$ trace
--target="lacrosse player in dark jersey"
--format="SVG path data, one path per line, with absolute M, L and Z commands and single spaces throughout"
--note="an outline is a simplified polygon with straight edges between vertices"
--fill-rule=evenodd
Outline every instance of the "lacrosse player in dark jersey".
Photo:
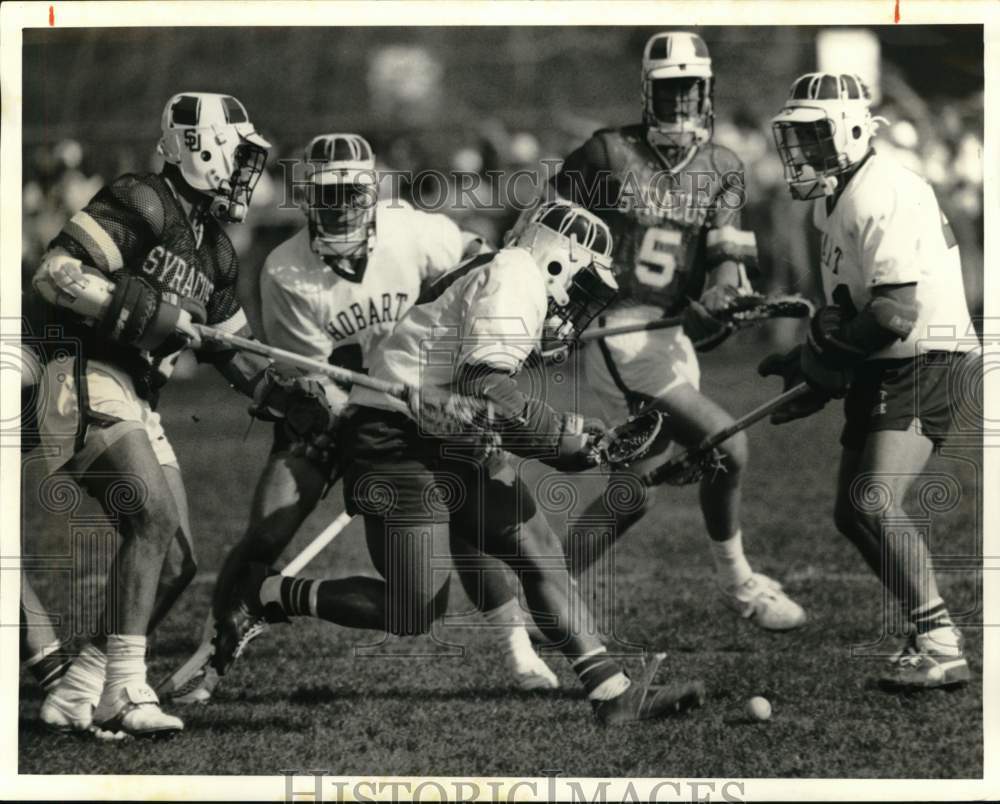
M 711 141 L 713 121 L 713 76 L 709 51 L 700 36 L 685 32 L 656 33 L 646 44 L 642 62 L 643 123 L 599 131 L 567 158 L 552 183 L 556 193 L 593 211 L 609 225 L 614 239 L 614 265 L 621 292 L 616 302 L 595 324 L 602 328 L 646 323 L 683 314 L 686 325 L 609 337 L 587 346 L 583 359 L 587 385 L 598 395 L 607 418 L 616 421 L 651 404 L 668 416 L 666 434 L 680 446 L 690 446 L 731 423 L 729 414 L 700 391 L 700 374 L 695 349 L 709 350 L 723 341 L 731 330 L 711 316 L 751 290 L 745 266 L 753 263 L 757 251 L 753 234 L 742 229 L 740 212 L 744 196 L 743 164 L 733 152 Z M 701 507 L 712 548 L 720 594 L 725 604 L 763 629 L 782 630 L 799 627 L 806 615 L 774 579 L 753 571 L 743 552 L 740 518 L 742 475 L 747 462 L 747 440 L 741 432 L 721 445 L 721 470 L 705 476 L 700 488 Z M 647 513 L 653 494 L 638 481 L 643 465 L 610 474 L 608 490 L 580 518 L 590 520 L 609 511 L 615 518 L 614 538 L 619 538 Z M 577 574 L 600 554 L 603 544 L 581 542 L 569 547 Z M 614 500 L 636 501 L 621 507 Z
M 195 572 L 186 495 L 175 456 L 155 410 L 159 391 L 168 379 L 181 349 L 193 346 L 199 359 L 213 363 L 236 388 L 261 400 L 268 397 L 268 379 L 261 360 L 201 344 L 196 325 L 205 323 L 233 333 L 248 328 L 236 296 L 238 259 L 221 223 L 243 222 L 270 145 L 255 131 L 242 104 L 230 95 L 187 92 L 171 97 L 164 110 L 159 151 L 166 161 L 161 174 L 125 174 L 109 184 L 69 221 L 50 245 L 32 281 L 36 291 L 57 310 L 67 334 L 79 340 L 79 353 L 52 359 L 45 368 L 39 404 L 40 440 L 51 456 L 49 469 L 67 471 L 89 491 L 119 523 L 124 538 L 109 575 L 111 587 L 99 637 L 86 645 L 42 705 L 41 720 L 53 729 L 144 736 L 180 731 L 183 721 L 162 711 L 153 689 L 146 683 L 146 634 L 161 620 Z

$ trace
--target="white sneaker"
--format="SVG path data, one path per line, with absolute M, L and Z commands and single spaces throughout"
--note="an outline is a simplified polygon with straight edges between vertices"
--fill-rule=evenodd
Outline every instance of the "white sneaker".
M 879 683 L 884 689 L 909 691 L 963 686 L 971 680 L 971 673 L 964 655 L 962 636 L 956 628 L 941 629 L 943 639 L 935 639 L 935 632 L 920 635 L 912 634 L 902 651 L 893 656 L 890 661 L 890 668 L 879 678 Z
M 101 730 L 115 734 L 119 733 L 139 737 L 169 736 L 181 731 L 185 727 L 181 719 L 163 712 L 160 708 L 158 698 L 154 690 L 146 683 L 124 685 L 108 696 L 107 691 L 94 711 L 93 722 Z
M 61 684 L 57 684 L 46 696 L 40 709 L 40 718 L 47 728 L 60 732 L 85 732 L 91 729 L 94 711 L 97 701 L 95 697 L 78 692 L 64 690 Z
M 806 614 L 800 606 L 783 592 L 780 583 L 760 573 L 754 573 L 745 583 L 733 589 L 718 587 L 724 603 L 744 618 L 766 630 L 783 631 L 801 627 L 806 621 Z
M 506 667 L 513 677 L 515 685 L 518 689 L 526 691 L 546 689 L 558 689 L 560 685 L 558 678 L 539 655 L 534 650 L 530 649 L 508 650 L 504 652 L 504 659 Z

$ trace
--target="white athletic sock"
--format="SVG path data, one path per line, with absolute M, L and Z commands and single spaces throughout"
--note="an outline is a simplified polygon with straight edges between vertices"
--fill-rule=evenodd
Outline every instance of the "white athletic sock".
M 935 653 L 958 656 L 962 653 L 962 645 L 960 632 L 954 626 L 950 625 L 933 629 L 918 637 L 918 647 L 931 650 Z
M 603 645 L 572 661 L 571 666 L 588 692 L 588 699 L 602 701 L 617 697 L 627 691 L 631 683 L 618 664 L 607 656 L 607 649 Z
M 107 640 L 107 665 L 104 698 L 115 695 L 120 688 L 131 685 L 146 685 L 146 672 L 145 657 L 147 642 L 146 636 L 130 635 L 110 635 Z
M 589 700 L 607 700 L 618 697 L 626 692 L 629 688 L 631 683 L 629 678 L 620 672 L 603 682 L 591 692 L 587 695 Z
M 56 692 L 61 698 L 87 700 L 96 705 L 105 683 L 107 660 L 107 656 L 89 642 L 73 661 L 56 688 Z
M 752 577 L 753 572 L 743 552 L 742 533 L 739 529 L 733 536 L 724 541 L 710 540 L 711 549 L 719 581 L 724 588 L 731 589 L 737 588 L 747 582 Z
M 265 606 L 271 603 L 281 604 L 281 586 L 285 576 L 279 575 L 273 575 L 266 578 L 262 583 L 258 594 L 261 604 Z
M 497 608 L 481 612 L 485 619 L 493 627 L 491 630 L 495 638 L 504 645 L 505 649 L 512 653 L 519 654 L 526 651 L 534 652 L 528 631 L 525 624 L 524 615 L 517 598 L 512 598 Z

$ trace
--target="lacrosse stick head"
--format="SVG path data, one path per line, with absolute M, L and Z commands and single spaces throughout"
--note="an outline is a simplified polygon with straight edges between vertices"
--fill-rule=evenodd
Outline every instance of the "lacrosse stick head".
M 810 318 L 814 312 L 814 307 L 809 300 L 799 294 L 775 294 L 764 296 L 752 294 L 744 296 L 737 296 L 721 317 L 738 327 L 749 325 L 773 318 Z
M 623 423 L 607 431 L 598 442 L 596 447 L 601 463 L 615 468 L 626 467 L 646 457 L 663 429 L 664 417 L 662 413 L 654 409 L 650 409 L 627 420 Z

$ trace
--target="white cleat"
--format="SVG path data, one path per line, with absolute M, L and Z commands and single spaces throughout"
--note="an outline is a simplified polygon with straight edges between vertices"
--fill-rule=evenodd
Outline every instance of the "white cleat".
M 159 700 L 154 690 L 146 683 L 128 685 L 119 688 L 110 700 L 103 697 L 94 712 L 94 723 L 99 730 L 116 735 L 120 733 L 136 737 L 153 737 L 170 736 L 183 730 L 184 725 L 180 718 L 166 713 L 160 709 Z
M 528 691 L 550 689 L 558 689 L 560 685 L 558 678 L 539 655 L 532 650 L 522 650 L 515 651 L 506 651 L 504 655 L 506 665 L 514 680 L 515 685 L 519 690 Z
M 58 685 L 47 694 L 41 707 L 40 717 L 44 725 L 51 730 L 64 733 L 77 732 L 86 732 L 91 730 L 96 701 L 90 696 L 77 692 L 65 691 Z
M 765 575 L 756 572 L 745 583 L 735 589 L 719 588 L 724 603 L 744 618 L 765 630 L 782 631 L 798 628 L 806 622 L 807 617 L 802 607 L 784 593 L 781 584 Z

